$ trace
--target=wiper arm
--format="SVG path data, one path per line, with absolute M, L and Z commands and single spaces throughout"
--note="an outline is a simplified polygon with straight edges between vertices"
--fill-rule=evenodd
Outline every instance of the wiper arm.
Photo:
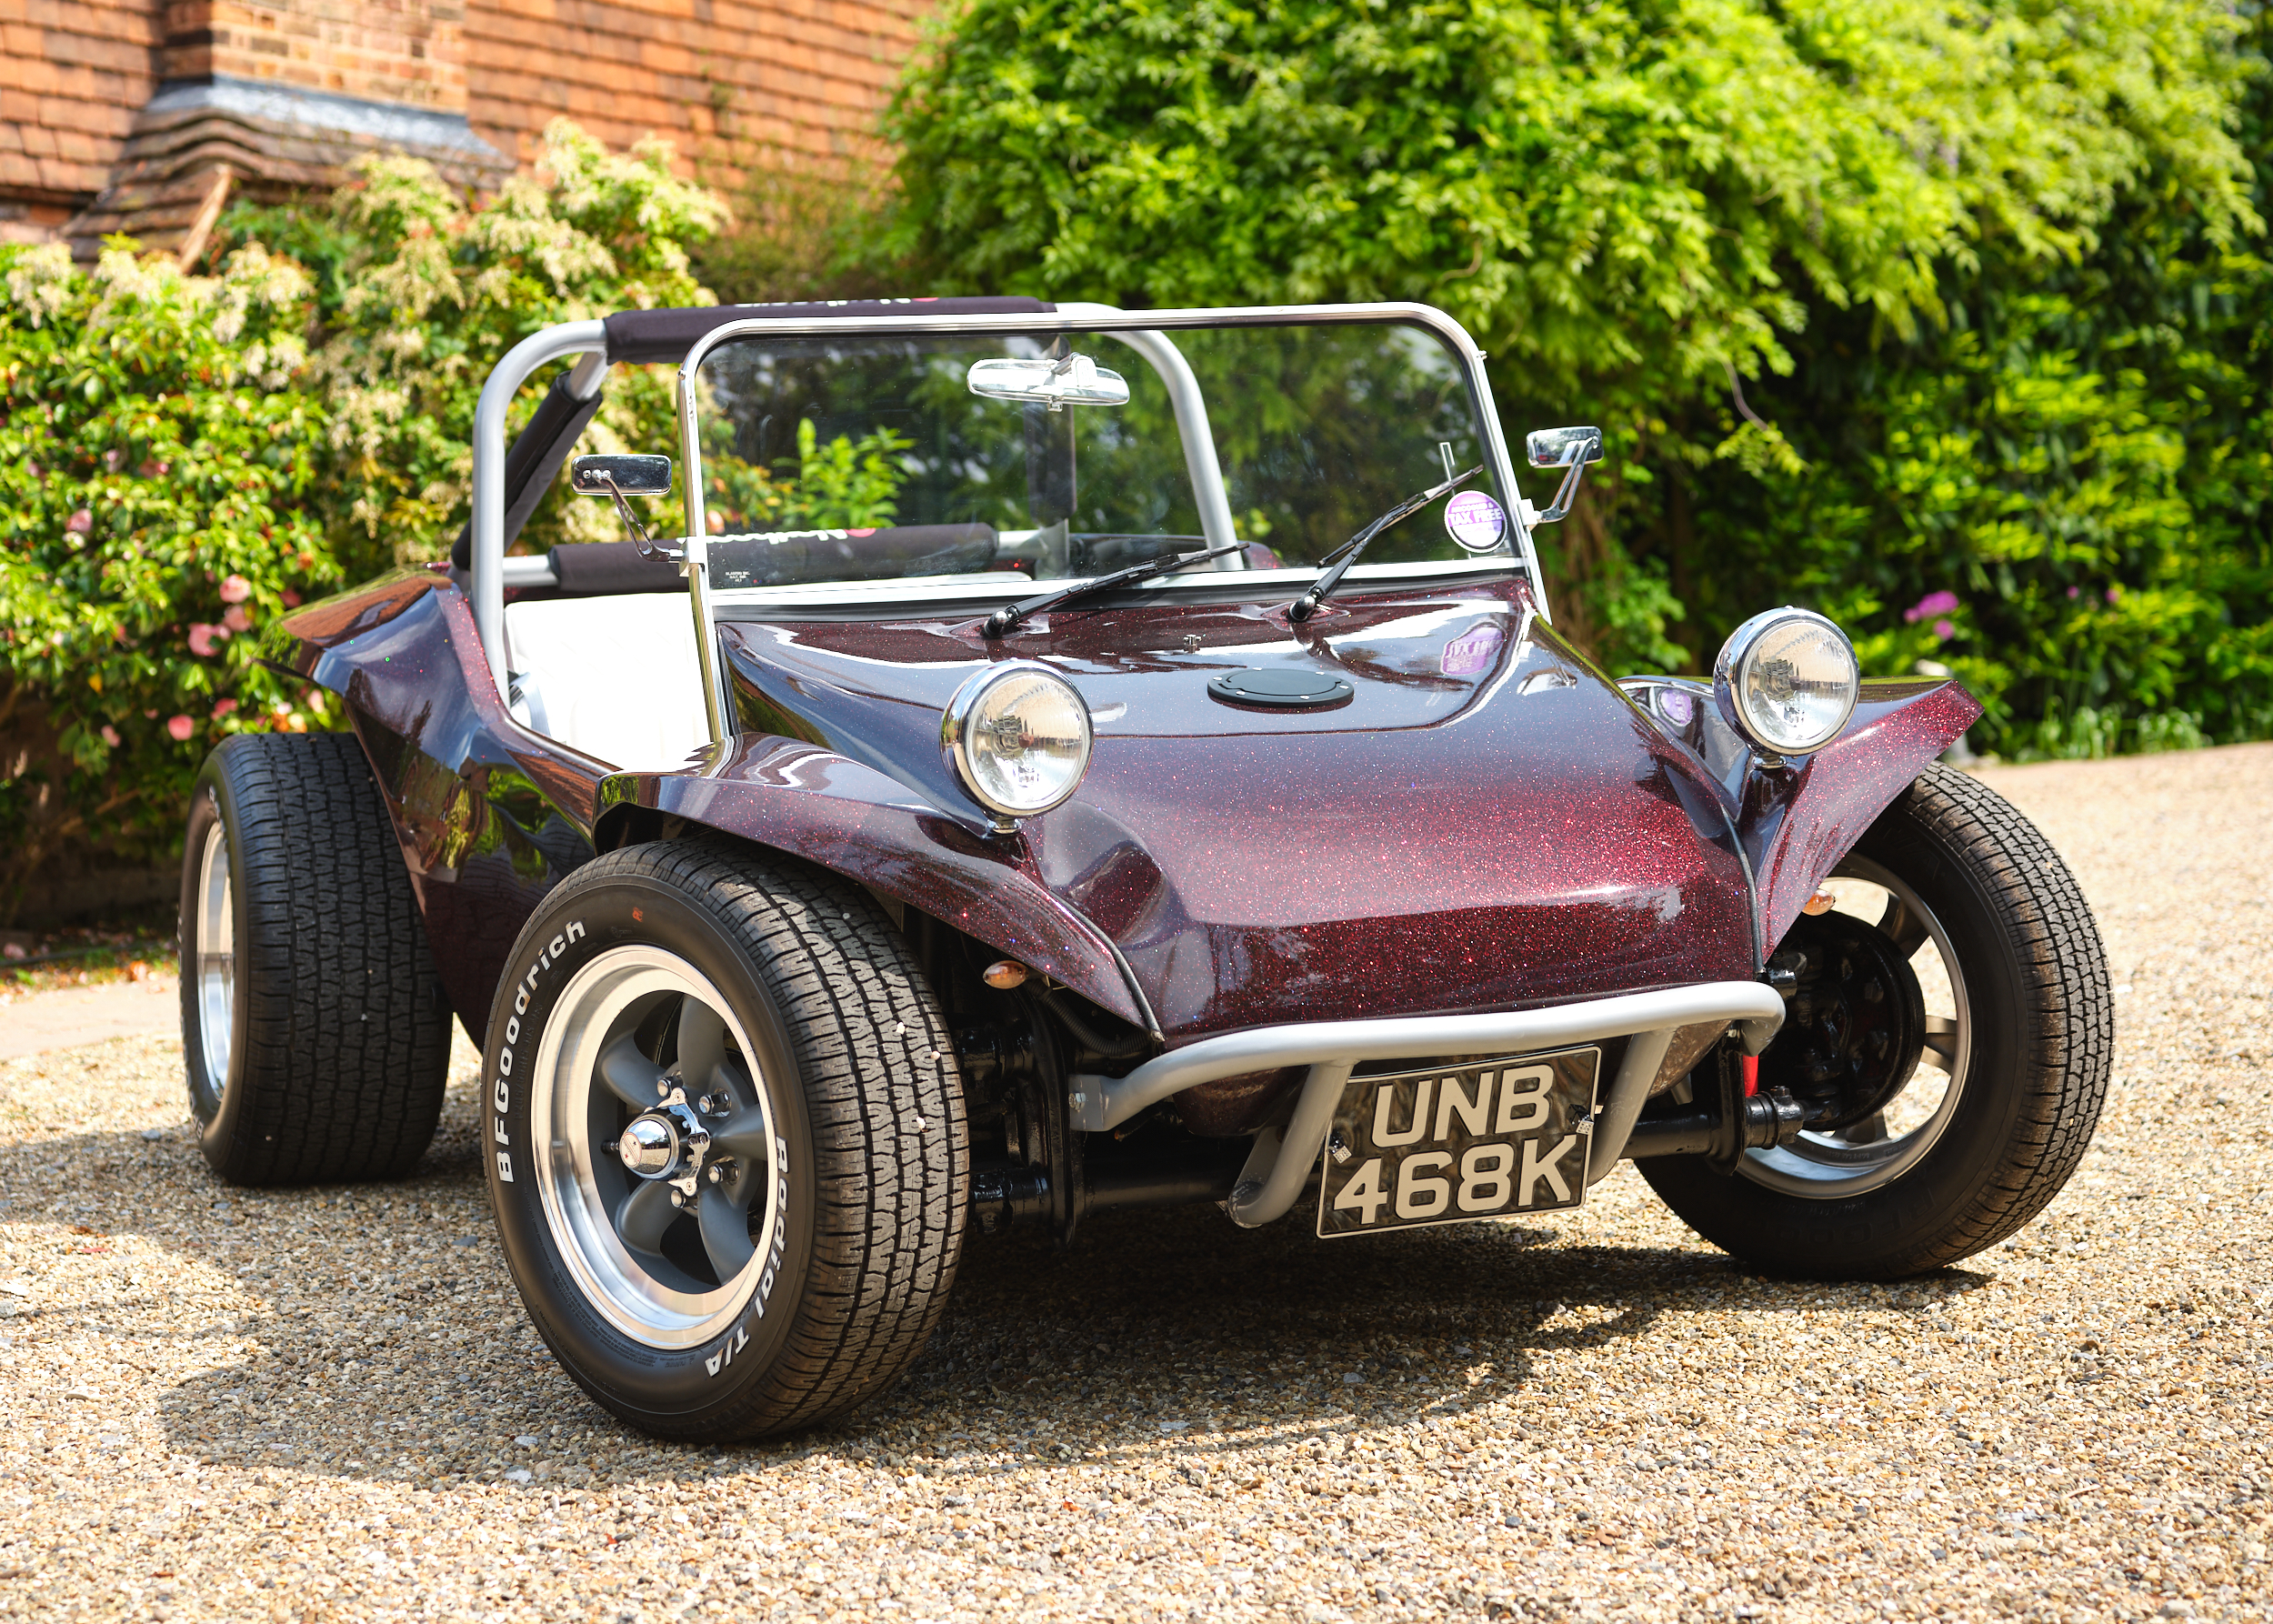
M 1026 618 L 1070 600 L 1160 574 L 1170 573 L 1241 549 L 1244 545 L 1237 542 L 1210 549 L 1165 554 L 1107 574 L 1077 581 L 995 611 L 982 625 L 982 636 L 990 641 L 1008 636 Z
M 1339 549 L 1335 562 L 1310 589 L 1295 599 L 1288 607 L 1289 619 L 1297 624 L 1309 619 L 1372 540 L 1387 528 L 1482 472 L 1483 465 L 1477 465 L 1427 490 L 1409 497 L 1369 523 Z

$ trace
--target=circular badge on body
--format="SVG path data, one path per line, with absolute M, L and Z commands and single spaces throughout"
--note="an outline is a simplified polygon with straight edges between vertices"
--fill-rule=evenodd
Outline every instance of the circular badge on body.
M 1446 528 L 1456 544 L 1469 553 L 1485 553 L 1497 548 L 1507 532 L 1507 516 L 1504 509 L 1489 494 L 1470 490 L 1455 494 L 1447 504 L 1444 515 Z

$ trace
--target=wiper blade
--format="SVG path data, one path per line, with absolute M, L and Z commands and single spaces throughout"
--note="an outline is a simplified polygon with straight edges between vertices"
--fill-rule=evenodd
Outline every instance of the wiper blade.
M 1243 544 L 1237 542 L 1210 549 L 1165 554 L 1107 574 L 1077 581 L 995 611 L 982 625 L 982 636 L 990 641 L 1008 636 L 1026 618 L 1064 603 L 1156 575 L 1172 572 L 1242 549 Z
M 1288 606 L 1289 620 L 1299 623 L 1308 619 L 1363 553 L 1367 546 L 1383 531 L 1484 471 L 1479 464 L 1421 493 L 1409 497 L 1367 525 L 1337 551 L 1336 561 L 1310 589 L 1295 599 Z

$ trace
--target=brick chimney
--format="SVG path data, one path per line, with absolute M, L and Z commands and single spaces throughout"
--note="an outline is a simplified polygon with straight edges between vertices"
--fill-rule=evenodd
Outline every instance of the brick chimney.
M 468 124 L 462 4 L 453 0 L 285 0 L 259 5 L 235 0 L 151 0 L 157 23 L 155 90 L 137 111 L 105 190 L 63 232 L 81 258 L 92 257 L 103 237 L 118 231 L 191 262 L 202 252 L 214 222 L 233 191 L 270 197 L 336 185 L 355 158 L 376 149 L 399 149 L 426 159 L 459 185 L 490 186 L 510 171 L 511 160 L 475 135 Z

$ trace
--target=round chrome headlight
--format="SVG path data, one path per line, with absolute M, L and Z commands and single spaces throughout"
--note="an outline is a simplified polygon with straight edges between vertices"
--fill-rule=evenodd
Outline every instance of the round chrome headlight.
M 1859 666 L 1850 641 L 1835 623 L 1811 611 L 1787 606 L 1759 615 L 1741 625 L 1723 646 L 1715 665 L 1716 697 L 1724 718 L 1761 748 L 1784 755 L 1805 755 L 1821 747 L 1839 734 L 1852 715 L 1859 692 Z
M 1092 747 L 1092 729 L 1086 702 L 1063 676 L 1039 662 L 1018 660 L 992 665 L 966 682 L 951 700 L 942 722 L 943 754 L 967 794 L 996 817 L 996 823 L 1048 811 L 1071 797 L 1086 771 Z

